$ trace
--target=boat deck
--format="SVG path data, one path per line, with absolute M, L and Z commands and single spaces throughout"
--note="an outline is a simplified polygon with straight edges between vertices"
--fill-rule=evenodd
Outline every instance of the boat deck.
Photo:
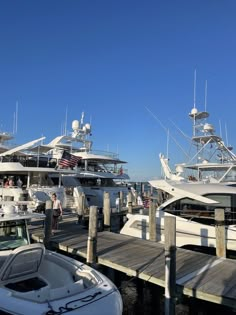
M 213 256 L 180 248 L 176 249 L 176 285 L 177 293 L 190 296 L 211 302 L 228 306 L 236 309 L 236 260 L 220 258 Z M 165 287 L 165 250 L 162 244 L 155 242 L 143 240 L 111 232 L 104 231 L 98 232 L 97 245 L 97 263 L 155 284 Z M 86 258 L 87 254 L 87 245 L 88 231 L 77 224 L 75 219 L 71 218 L 60 224 L 60 228 L 51 239 L 51 244 L 53 249 L 59 249 L 64 252 L 72 254 L 76 256 Z M 31 231 L 33 240 L 43 242 L 44 233 L 42 227 L 35 226 Z

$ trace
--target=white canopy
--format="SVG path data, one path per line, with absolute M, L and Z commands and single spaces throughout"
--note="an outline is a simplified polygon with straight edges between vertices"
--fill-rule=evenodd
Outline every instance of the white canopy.
M 29 148 L 38 142 L 44 140 L 45 138 L 46 137 L 41 137 L 41 138 L 31 141 L 20 146 L 18 146 L 14 148 L 4 152 L 0 154 L 0 156 L 4 156 L 13 154 L 14 153 L 19 151 L 28 149 Z

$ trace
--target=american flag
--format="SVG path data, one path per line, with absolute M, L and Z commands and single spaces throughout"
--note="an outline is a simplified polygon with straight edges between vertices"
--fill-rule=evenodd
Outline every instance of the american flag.
M 78 162 L 81 158 L 81 157 L 73 155 L 66 151 L 64 151 L 61 158 L 59 162 L 59 165 L 65 167 L 72 167 L 76 166 Z

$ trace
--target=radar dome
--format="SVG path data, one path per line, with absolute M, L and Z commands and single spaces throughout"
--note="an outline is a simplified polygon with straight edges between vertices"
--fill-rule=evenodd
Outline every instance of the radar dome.
M 91 125 L 88 123 L 86 123 L 85 126 L 88 131 L 92 130 L 91 129 Z
M 89 134 L 91 131 L 91 125 L 88 123 L 86 123 L 83 127 L 83 131 L 87 134 Z
M 198 112 L 197 108 L 193 108 L 191 111 L 191 115 L 196 115 Z
M 78 130 L 79 128 L 79 121 L 78 120 L 74 120 L 72 123 L 72 129 L 74 130 Z
M 212 124 L 206 123 L 203 128 L 204 130 L 205 131 L 210 132 L 214 132 L 214 126 Z
M 176 168 L 176 172 L 181 173 L 185 172 L 184 171 L 184 169 L 183 165 L 177 165 Z

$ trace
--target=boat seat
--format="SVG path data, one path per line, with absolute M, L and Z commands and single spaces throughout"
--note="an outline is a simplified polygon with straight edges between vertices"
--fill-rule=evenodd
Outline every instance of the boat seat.
M 19 281 L 35 277 L 37 276 L 39 268 L 42 262 L 45 252 L 45 248 L 43 244 L 37 243 L 38 244 L 33 244 L 21 246 L 12 251 L 7 258 L 0 269 L 0 284 L 6 284 L 10 282 Z

